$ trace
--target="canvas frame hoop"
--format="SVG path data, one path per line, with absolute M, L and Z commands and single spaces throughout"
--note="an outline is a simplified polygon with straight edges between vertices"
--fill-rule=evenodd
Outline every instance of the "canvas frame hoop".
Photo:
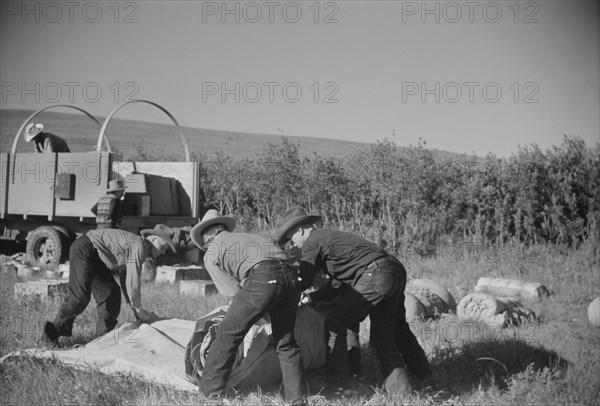
M 20 136 L 26 126 L 34 117 L 43 112 L 50 109 L 62 107 L 67 108 L 74 109 L 83 113 L 96 123 L 102 128 L 102 123 L 98 120 L 95 117 L 85 110 L 76 106 L 60 104 L 61 105 L 54 105 L 42 108 L 36 111 L 26 118 L 23 122 L 19 128 L 13 141 L 13 144 L 11 150 L 11 154 L 15 155 L 18 142 Z M 104 143 L 108 152 L 111 152 L 110 142 L 108 136 L 104 139 Z M 102 144 L 100 143 L 96 146 L 96 150 L 100 150 Z M 98 149 L 98 145 L 100 146 L 100 149 Z
M 159 109 L 165 113 L 171 120 L 177 128 L 179 132 L 180 136 L 182 142 L 184 147 L 185 161 L 190 163 L 190 153 L 189 148 L 185 134 L 182 128 L 178 122 L 172 114 L 167 110 L 163 107 L 158 104 L 147 100 L 133 99 L 123 103 L 115 108 L 106 118 L 103 123 L 99 136 L 96 148 L 97 150 L 101 150 L 102 143 L 105 136 L 105 132 L 109 122 L 113 117 L 119 110 L 127 105 L 137 103 L 144 103 L 149 104 Z

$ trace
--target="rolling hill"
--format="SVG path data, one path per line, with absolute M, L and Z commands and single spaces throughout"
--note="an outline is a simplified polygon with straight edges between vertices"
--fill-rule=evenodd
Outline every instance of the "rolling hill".
M 128 156 L 136 153 L 136 146 L 142 142 L 149 151 L 161 151 L 183 157 L 183 147 L 176 127 L 172 125 L 113 118 L 106 129 L 112 147 Z M 246 133 L 183 127 L 191 153 L 200 152 L 208 156 L 221 152 L 234 159 L 245 157 L 252 158 L 268 143 L 279 143 L 281 135 Z M 57 134 L 66 140 L 73 152 L 92 151 L 97 143 L 100 127 L 85 115 L 53 112 L 42 112 L 33 121 L 44 123 L 47 131 Z M 324 156 L 342 157 L 367 148 L 369 144 L 365 143 L 311 137 L 285 136 L 294 143 L 298 143 L 301 155 L 305 156 L 314 153 Z M 10 152 L 16 132 L 23 121 L 33 112 L 28 110 L 7 110 L 0 110 L 0 151 Z M 444 151 L 435 151 L 439 158 L 467 159 L 466 156 Z M 21 138 L 17 145 L 17 152 L 31 152 L 31 147 Z M 105 117 L 96 117 L 101 123 Z M 469 157 L 470 160 L 481 158 Z

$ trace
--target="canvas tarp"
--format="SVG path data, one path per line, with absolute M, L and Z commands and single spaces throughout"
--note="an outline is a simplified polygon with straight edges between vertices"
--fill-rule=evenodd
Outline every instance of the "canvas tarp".
M 127 374 L 145 380 L 160 384 L 169 385 L 177 390 L 196 391 L 197 387 L 185 372 L 185 359 L 186 347 L 195 330 L 196 322 L 178 319 L 167 319 L 148 324 L 138 324 L 129 323 L 92 341 L 86 345 L 63 350 L 31 349 L 16 351 L 2 358 L 0 362 L 5 362 L 12 357 L 25 356 L 58 360 L 67 365 L 86 370 L 93 369 L 109 375 Z M 245 357 L 238 358 L 232 371 L 229 387 L 253 387 L 257 385 L 272 383 L 281 378 L 281 373 L 273 345 L 270 340 L 270 325 L 266 323 L 251 330 L 245 341 L 246 347 L 241 350 Z M 301 348 L 305 369 L 314 368 L 324 365 L 326 349 L 323 326 L 323 316 L 308 306 L 302 306 L 298 311 L 296 331 L 298 342 Z M 203 318 L 210 318 L 223 312 L 225 308 L 218 308 Z

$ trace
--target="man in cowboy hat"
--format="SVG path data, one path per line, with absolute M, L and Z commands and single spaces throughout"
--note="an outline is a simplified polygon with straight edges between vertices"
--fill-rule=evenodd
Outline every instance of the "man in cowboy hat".
M 316 229 L 313 224 L 322 219 L 316 215 L 308 215 L 303 209 L 296 207 L 287 212 L 282 219 L 283 225 L 277 236 L 278 245 L 283 245 L 288 241 L 301 250 L 300 267 L 301 286 L 303 290 L 309 287 L 317 271 L 322 270 L 349 288 L 334 290 L 329 286 L 303 297 L 303 302 L 328 300 L 331 292 L 334 296 L 330 301 L 331 305 L 326 314 L 325 327 L 330 334 L 331 352 L 328 362 L 329 380 L 331 384 L 341 384 L 349 378 L 346 330 L 369 316 L 371 321 L 370 340 L 378 356 L 385 379 L 384 386 L 389 393 L 404 393 L 410 391 L 410 384 L 405 366 L 420 380 L 430 375 L 429 365 L 425 354 L 406 322 L 404 304 L 404 290 L 406 283 L 406 271 L 401 263 L 369 241 L 349 233 L 336 230 Z
M 34 147 L 36 152 L 41 153 L 55 153 L 70 152 L 66 141 L 59 137 L 51 133 L 43 132 L 44 125 L 40 123 L 34 124 L 30 122 L 25 129 L 25 141 L 29 143 L 32 140 L 34 140 Z
M 236 222 L 234 218 L 222 216 L 215 210 L 209 210 L 204 216 L 201 222 L 192 228 L 190 236 L 194 243 L 205 250 L 204 264 L 220 293 L 226 296 L 233 296 L 230 306 L 223 320 L 219 325 L 215 337 L 204 366 L 200 388 L 201 394 L 210 400 L 223 396 L 226 385 L 238 348 L 251 326 L 262 317 L 268 314 L 272 324 L 273 338 L 282 371 L 285 393 L 285 400 L 293 405 L 306 405 L 307 385 L 304 376 L 299 347 L 294 336 L 294 330 L 297 307 L 300 297 L 297 278 L 297 271 L 290 266 L 285 253 L 271 241 L 259 235 L 238 233 L 233 233 Z
M 136 318 L 144 322 L 151 322 L 157 317 L 142 306 L 140 276 L 143 264 L 147 257 L 155 258 L 165 253 L 168 249 L 176 250 L 174 244 L 165 234 L 155 230 L 142 230 L 142 236 L 118 229 L 105 228 L 91 230 L 73 243 L 70 250 L 70 258 L 69 291 L 68 296 L 61 306 L 53 322 L 46 322 L 44 328 L 44 337 L 57 345 L 59 336 L 71 336 L 74 319 L 84 311 L 93 295 L 96 302 L 98 318 L 96 330 L 98 336 L 115 328 L 118 322 L 117 318 L 120 312 L 121 300 L 121 289 Z M 113 274 L 119 273 L 120 287 Z
M 126 187 L 123 181 L 119 179 L 116 180 L 111 180 L 106 191 L 106 195 L 101 197 L 99 200 L 91 209 L 96 217 L 97 228 L 119 228 L 121 217 L 121 197 L 124 195 Z

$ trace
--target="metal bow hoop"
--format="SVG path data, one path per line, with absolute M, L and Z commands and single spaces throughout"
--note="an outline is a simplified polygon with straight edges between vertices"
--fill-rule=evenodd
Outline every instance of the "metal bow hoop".
M 66 105 L 54 105 L 43 108 L 36 111 L 29 116 L 22 124 L 18 130 L 13 142 L 11 153 L 13 156 L 16 152 L 16 147 L 20 136 L 27 124 L 37 115 L 42 112 L 50 109 L 55 108 L 61 107 L 74 109 L 79 111 L 83 113 L 91 119 L 101 127 L 103 126 L 97 119 L 85 110 L 76 106 Z M 107 151 L 111 153 L 111 149 L 110 142 L 107 136 L 104 141 Z M 96 148 L 97 150 L 99 145 L 101 147 L 102 144 L 100 142 Z
M 188 145 L 187 140 L 184 133 L 182 128 L 178 122 L 172 114 L 164 108 L 158 104 L 150 101 L 134 99 L 123 103 L 114 109 L 105 119 L 100 132 L 99 137 L 96 148 L 97 150 L 101 150 L 101 147 L 103 140 L 106 128 L 109 122 L 112 118 L 120 109 L 129 104 L 136 103 L 146 103 L 156 107 L 165 113 L 172 121 L 178 129 L 180 134 L 181 139 L 184 147 L 185 158 L 186 162 L 190 162 L 190 154 Z

